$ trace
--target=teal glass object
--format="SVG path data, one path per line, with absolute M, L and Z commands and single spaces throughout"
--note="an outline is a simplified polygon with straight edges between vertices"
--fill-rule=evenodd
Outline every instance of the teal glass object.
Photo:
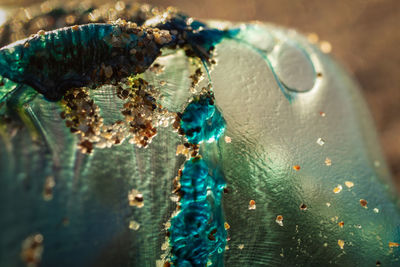
M 214 42 L 216 65 L 195 64 L 196 60 L 186 56 L 182 49 L 165 49 L 154 62 L 164 67 L 160 73 L 147 68 L 140 76 L 159 91 L 158 103 L 170 113 L 181 113 L 180 136 L 172 126 L 158 127 L 157 134 L 145 149 L 125 141 L 105 148 L 94 146 L 92 154 L 85 154 L 78 148 L 79 136 L 71 133 L 60 113 L 65 110 L 62 103 L 50 101 L 28 84 L 4 76 L 1 89 L 7 96 L 1 106 L 0 133 L 0 232 L 0 266 L 82 266 L 164 266 L 165 262 L 179 266 L 339 266 L 395 266 L 399 264 L 400 223 L 399 203 L 378 145 L 370 116 L 356 84 L 348 74 L 329 57 L 294 31 L 263 23 L 243 24 L 209 21 L 207 27 L 221 33 L 226 28 L 236 32 Z M 99 108 L 105 124 L 125 118 L 120 114 L 123 103 L 116 85 L 107 84 L 88 92 Z M 211 105 L 210 98 L 197 98 L 210 83 L 214 97 Z M 204 75 L 191 91 L 192 76 L 199 67 Z M 180 199 L 172 192 L 180 167 Z M 187 131 L 199 127 L 200 131 L 191 139 Z M 176 200 L 181 208 L 178 213 Z

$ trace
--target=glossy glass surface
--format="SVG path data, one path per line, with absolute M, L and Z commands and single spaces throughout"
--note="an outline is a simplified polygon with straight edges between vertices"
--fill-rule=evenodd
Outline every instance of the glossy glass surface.
M 181 215 L 176 215 L 177 196 L 173 194 L 175 178 L 184 165 L 180 182 L 184 188 L 185 177 L 191 177 L 187 190 L 194 188 L 202 208 L 207 207 L 208 216 L 184 221 L 183 226 L 190 232 L 197 221 L 206 228 L 210 214 L 217 220 L 218 235 L 207 236 L 207 240 L 227 238 L 226 247 L 216 246 L 216 257 L 211 257 L 207 264 L 214 266 L 328 266 L 395 266 L 399 265 L 400 217 L 398 201 L 391 190 L 390 177 L 380 153 L 368 112 L 353 80 L 328 57 L 295 32 L 266 24 L 237 24 L 210 22 L 211 27 L 227 27 L 240 30 L 237 35 L 222 40 L 216 47 L 215 56 L 216 64 L 209 69 L 187 57 L 182 50 L 166 50 L 155 62 L 164 67 L 159 73 L 148 69 L 141 77 L 160 92 L 159 104 L 172 113 L 181 112 L 184 118 L 191 100 L 210 84 L 215 96 L 216 118 L 216 126 L 227 123 L 223 130 L 188 141 L 200 145 L 201 161 L 188 160 L 181 146 L 185 141 L 172 126 L 158 128 L 158 133 L 145 149 L 126 141 L 106 148 L 95 147 L 91 154 L 82 154 L 77 135 L 71 134 L 60 114 L 65 108 L 58 102 L 48 102 L 40 93 L 26 104 L 24 96 L 18 99 L 22 102 L 3 105 L 0 127 L 0 207 L 1 219 L 0 266 L 24 266 L 33 256 L 27 255 L 26 247 L 34 247 L 42 266 L 162 266 L 176 243 L 168 241 L 167 230 L 176 227 L 185 211 L 185 197 L 181 198 Z M 99 108 L 106 124 L 122 118 L 121 109 L 124 103 L 117 95 L 119 90 L 114 86 L 104 86 L 88 92 Z M 199 83 L 190 90 L 193 74 L 199 67 L 204 74 Z M 201 178 L 201 184 L 220 190 L 201 195 L 206 190 L 192 187 Z M 222 198 L 222 209 L 217 196 L 225 183 L 227 187 Z M 202 246 L 190 240 L 191 252 Z M 189 118 L 209 111 L 200 109 Z M 204 202 L 212 194 L 216 200 Z M 31 92 L 25 84 L 23 92 Z M 180 124 L 185 131 L 185 119 Z

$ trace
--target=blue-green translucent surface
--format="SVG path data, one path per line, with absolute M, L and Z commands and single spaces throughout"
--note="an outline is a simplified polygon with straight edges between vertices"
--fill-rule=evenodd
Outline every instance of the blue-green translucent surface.
M 40 233 L 43 237 L 43 250 L 40 266 L 163 266 L 163 259 L 170 257 L 184 266 L 191 262 L 230 266 L 370 266 L 398 266 L 400 257 L 399 205 L 385 163 L 381 156 L 369 114 L 354 82 L 337 64 L 295 32 L 264 24 L 238 25 L 213 22 L 212 27 L 242 27 L 236 38 L 226 38 L 216 45 L 216 63 L 211 71 L 200 67 L 205 76 L 196 87 L 196 93 L 189 91 L 191 76 L 197 67 L 182 51 L 163 50 L 163 55 L 155 61 L 166 67 L 161 74 L 147 71 L 143 74 L 144 79 L 159 89 L 161 105 L 174 112 L 183 112 L 181 126 L 184 131 L 200 127 L 200 134 L 193 135 L 192 143 L 215 139 L 200 145 L 201 159 L 188 159 L 176 153 L 177 146 L 187 141 L 170 127 L 159 128 L 158 134 L 146 149 L 127 143 L 102 149 L 95 148 L 90 156 L 77 149 L 77 135 L 72 135 L 59 115 L 62 110 L 60 103 L 48 101 L 40 94 L 24 105 L 3 105 L 0 125 L 0 266 L 27 266 L 21 259 L 22 243 L 27 237 Z M 113 121 L 121 116 L 120 111 L 122 104 L 113 86 L 106 86 L 90 92 L 105 120 Z M 172 181 L 182 167 L 181 183 L 184 193 L 180 201 L 181 211 L 174 216 L 177 206 Z M 215 107 L 205 100 L 203 105 L 193 97 L 211 82 L 215 98 Z M 128 195 L 133 188 L 143 193 L 143 207 L 130 206 Z M 43 193 L 46 180 L 50 175 L 55 181 L 51 200 L 45 198 Z M 139 223 L 140 228 L 129 227 L 132 221 Z M 221 190 L 226 183 L 228 193 L 222 195 Z M 215 228 L 214 242 L 208 236 Z M 231 225 L 226 232 L 223 225 L 225 221 Z M 251 200 L 255 201 L 255 209 L 248 207 Z M 277 215 L 284 217 L 280 224 Z M 360 200 L 368 201 L 363 207 Z

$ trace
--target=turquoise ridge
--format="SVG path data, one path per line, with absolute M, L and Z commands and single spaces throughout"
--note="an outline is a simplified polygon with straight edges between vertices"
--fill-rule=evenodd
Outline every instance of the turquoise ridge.
M 221 265 L 222 257 L 219 257 L 225 249 L 227 233 L 224 227 L 224 223 L 221 206 L 222 194 L 225 183 L 222 175 L 220 171 L 210 169 L 207 163 L 207 160 L 200 157 L 193 157 L 184 164 L 180 181 L 180 192 L 181 196 L 180 205 L 180 211 L 171 221 L 171 226 L 169 230 L 173 256 L 172 261 L 178 266 L 206 266 L 209 260 L 212 264 Z M 212 94 L 208 93 L 198 97 L 187 106 L 181 118 L 181 128 L 190 143 L 198 144 L 204 141 L 217 141 L 223 133 L 225 129 L 225 122 L 221 114 L 215 106 Z
M 225 122 L 221 114 L 214 105 L 214 101 L 213 97 L 207 94 L 208 95 L 202 95 L 200 96 L 189 104 L 182 115 L 181 122 L 181 127 L 186 137 L 190 143 L 197 144 L 204 142 L 202 141 L 211 142 L 217 139 L 223 134 L 225 127 Z

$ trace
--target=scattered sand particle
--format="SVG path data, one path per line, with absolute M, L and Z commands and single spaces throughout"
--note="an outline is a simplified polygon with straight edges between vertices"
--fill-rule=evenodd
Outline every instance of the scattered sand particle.
M 360 199 L 360 204 L 362 207 L 367 208 L 367 204 L 368 202 L 364 199 Z
M 326 205 L 328 207 L 332 206 L 331 205 L 331 203 L 327 202 Z
M 373 209 L 374 213 L 379 213 L 379 209 L 377 208 L 375 208 Z
M 320 46 L 321 51 L 324 53 L 330 53 L 332 50 L 332 45 L 327 41 L 321 41 Z
M 332 163 L 331 159 L 327 157 L 325 160 L 325 165 L 327 166 L 331 166 L 332 164 Z
M 231 137 L 227 136 L 226 135 L 224 139 L 226 143 L 231 143 L 232 139 L 231 141 Z
M 354 183 L 350 181 L 345 181 L 345 185 L 349 188 L 352 188 L 354 185 Z
M 241 251 L 244 247 L 244 244 L 239 244 L 238 247 Z
M 282 215 L 278 215 L 276 218 L 276 223 L 277 223 L 281 226 L 283 226 L 283 216 Z
M 254 200 L 250 200 L 248 209 L 251 210 L 255 210 L 256 208 L 256 202 Z
M 344 224 L 344 222 L 342 221 L 338 223 L 339 227 L 343 228 Z
M 336 194 L 341 192 L 342 191 L 342 187 L 343 186 L 339 185 L 333 189 L 333 192 Z
M 300 165 L 294 165 L 293 168 L 294 170 L 299 171 L 301 169 Z
M 344 248 L 345 242 L 344 241 L 339 239 L 338 242 L 339 247 L 342 249 Z
M 41 261 L 43 250 L 43 235 L 39 234 L 35 234 L 35 235 L 28 236 L 22 243 L 22 247 L 21 256 L 22 260 L 26 263 L 26 265 L 30 267 L 34 267 L 39 266 L 39 265 Z
M 129 222 L 129 229 L 136 231 L 140 228 L 140 224 L 137 222 L 133 220 Z
M 308 41 L 313 44 L 316 44 L 318 42 L 319 38 L 317 34 L 315 33 L 309 33 L 307 36 Z
M 133 189 L 128 193 L 129 206 L 138 206 L 136 207 L 140 208 L 144 206 L 143 199 L 143 194 L 138 191 L 139 190 Z
M 230 225 L 226 222 L 224 224 L 225 231 L 226 230 L 230 229 Z
M 316 142 L 318 145 L 323 146 L 325 144 L 325 140 L 321 138 L 318 138 Z

